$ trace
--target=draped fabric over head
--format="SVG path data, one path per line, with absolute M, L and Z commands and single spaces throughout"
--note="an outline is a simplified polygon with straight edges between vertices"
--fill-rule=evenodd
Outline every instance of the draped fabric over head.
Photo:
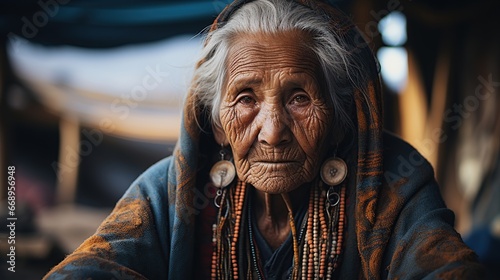
M 375 278 L 382 259 L 383 249 L 390 236 L 388 223 L 394 222 L 396 208 L 389 208 L 383 209 L 385 219 L 376 219 L 378 210 L 377 205 L 383 175 L 382 134 L 382 101 L 378 71 L 378 67 L 370 49 L 350 20 L 344 15 L 324 2 L 311 0 L 297 2 L 310 8 L 329 20 L 331 29 L 353 47 L 349 50 L 352 56 L 359 56 L 359 60 L 368 62 L 364 68 L 366 80 L 360 81 L 353 81 L 355 88 L 353 88 L 355 105 L 355 124 L 357 131 L 357 165 L 354 173 L 356 185 L 356 204 L 355 217 L 356 221 L 358 249 L 362 260 L 364 276 L 368 278 Z M 169 171 L 169 178 L 176 178 L 169 186 L 171 213 L 177 213 L 174 222 L 174 235 L 179 235 L 175 239 L 179 244 L 173 244 L 173 248 L 182 246 L 188 253 L 186 246 L 193 237 L 194 231 L 193 227 L 195 216 L 198 211 L 193 203 L 195 201 L 193 189 L 195 185 L 200 142 L 211 135 L 201 131 L 199 120 L 206 121 L 206 111 L 198 105 L 198 101 L 193 93 L 189 91 L 185 105 L 180 140 L 174 152 L 175 163 Z M 210 32 L 222 26 L 240 6 L 252 1 L 237 0 L 226 7 L 219 15 L 211 27 Z M 186 255 L 186 260 L 192 260 L 191 256 Z M 209 125 L 203 128 L 210 131 Z M 218 147 L 214 145 L 213 150 L 217 151 Z

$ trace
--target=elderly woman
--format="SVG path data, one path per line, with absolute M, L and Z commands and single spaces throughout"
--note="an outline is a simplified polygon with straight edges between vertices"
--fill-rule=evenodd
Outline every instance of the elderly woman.
M 136 180 L 95 234 L 49 273 L 47 278 L 104 279 L 148 278 L 153 279 L 383 279 L 459 278 L 476 277 L 480 271 L 473 252 L 465 246 L 453 226 L 453 214 L 443 203 L 430 166 L 411 146 L 383 131 L 380 87 L 375 59 L 353 24 L 333 8 L 319 1 L 258 0 L 254 1 L 235 1 L 221 13 L 208 34 L 185 105 L 180 139 L 173 155 L 157 163 Z

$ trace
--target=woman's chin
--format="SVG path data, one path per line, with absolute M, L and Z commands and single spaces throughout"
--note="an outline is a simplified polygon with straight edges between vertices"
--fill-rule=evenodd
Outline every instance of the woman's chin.
M 278 194 L 287 193 L 297 189 L 305 183 L 305 181 L 295 177 L 294 175 L 290 177 L 268 177 L 264 179 L 254 180 L 250 180 L 246 182 L 249 182 L 256 190 L 271 194 Z

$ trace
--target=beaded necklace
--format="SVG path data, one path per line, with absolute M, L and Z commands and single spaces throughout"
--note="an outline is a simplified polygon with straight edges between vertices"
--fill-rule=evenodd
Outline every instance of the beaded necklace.
M 300 232 L 300 236 L 297 235 L 293 213 L 289 208 L 289 220 L 292 233 L 294 250 L 293 266 L 290 279 L 332 279 L 332 275 L 338 264 L 338 259 L 341 253 L 345 220 L 345 183 L 340 186 L 326 186 L 319 180 L 311 189 L 306 217 Z M 229 186 L 223 189 L 216 199 L 216 204 L 219 208 L 216 222 L 213 226 L 213 242 L 214 248 L 212 259 L 211 279 L 232 279 L 247 278 L 251 275 L 258 279 L 264 279 L 258 250 L 251 227 L 249 216 L 244 212 L 249 211 L 245 198 L 247 191 L 247 184 L 239 180 L 235 186 Z M 247 270 L 239 271 L 240 267 L 246 265 Z M 245 227 L 241 227 L 244 220 L 249 224 Z

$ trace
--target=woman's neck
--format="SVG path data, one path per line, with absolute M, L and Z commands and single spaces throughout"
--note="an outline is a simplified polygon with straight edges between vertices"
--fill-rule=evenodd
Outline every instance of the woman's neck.
M 255 190 L 255 212 L 257 224 L 259 231 L 271 248 L 276 249 L 287 239 L 291 229 L 290 228 L 288 208 L 282 194 L 271 194 Z M 306 186 L 302 186 L 291 192 L 286 194 L 289 198 L 289 205 L 294 215 L 303 203 L 307 202 L 307 193 L 308 189 Z

